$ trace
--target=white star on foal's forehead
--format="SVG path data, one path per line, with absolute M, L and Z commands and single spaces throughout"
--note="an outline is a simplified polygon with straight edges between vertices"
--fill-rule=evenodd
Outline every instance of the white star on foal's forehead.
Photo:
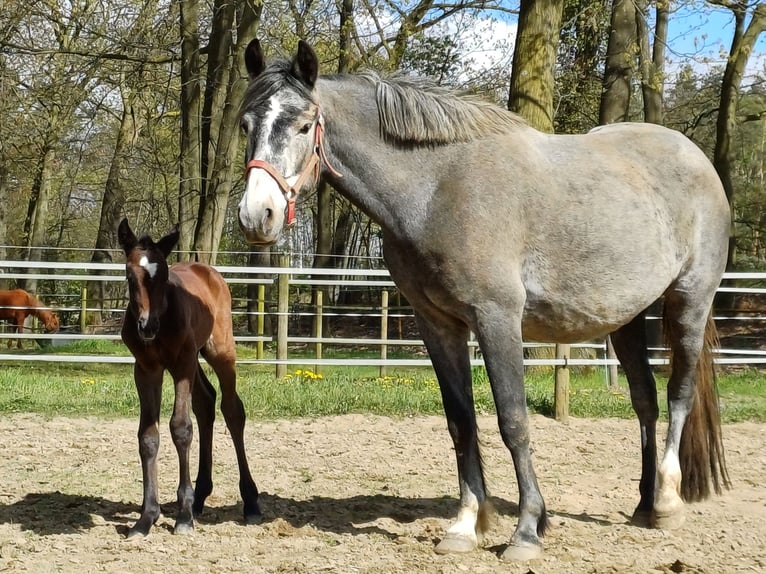
M 157 270 L 157 263 L 150 262 L 147 256 L 143 255 L 139 261 L 139 265 L 145 269 L 146 269 L 149 274 L 151 278 L 154 278 Z

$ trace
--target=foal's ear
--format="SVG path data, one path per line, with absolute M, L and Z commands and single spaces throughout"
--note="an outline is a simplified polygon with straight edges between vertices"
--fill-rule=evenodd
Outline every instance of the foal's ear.
M 178 224 L 176 224 L 169 232 L 156 243 L 156 245 L 164 255 L 167 258 L 175 247 L 179 239 L 180 235 Z
M 316 54 L 309 44 L 303 40 L 299 40 L 297 53 L 292 62 L 291 73 L 297 78 L 305 83 L 309 88 L 313 88 L 318 76 L 319 63 Z
M 137 244 L 137 239 L 134 233 L 130 227 L 127 218 L 124 218 L 120 223 L 118 227 L 118 242 L 127 255 Z
M 262 73 L 265 68 L 265 58 L 259 41 L 257 38 L 250 41 L 245 51 L 245 62 L 249 77 L 252 80 Z

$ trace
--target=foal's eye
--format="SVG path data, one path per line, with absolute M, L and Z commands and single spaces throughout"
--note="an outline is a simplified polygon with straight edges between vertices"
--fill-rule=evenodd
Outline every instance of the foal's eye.
M 305 124 L 301 127 L 300 132 L 302 134 L 307 134 L 311 128 L 311 124 L 312 125 L 310 122 Z
M 243 133 L 246 134 L 248 130 L 248 126 L 247 126 L 246 122 L 242 121 L 241 123 L 240 121 L 240 128 Z

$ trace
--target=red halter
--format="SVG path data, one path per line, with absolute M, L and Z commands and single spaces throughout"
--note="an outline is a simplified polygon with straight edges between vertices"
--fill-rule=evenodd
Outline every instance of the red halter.
M 273 165 L 263 160 L 255 159 L 251 160 L 246 164 L 245 179 L 247 179 L 250 170 L 254 168 L 262 169 L 272 177 L 281 190 L 287 202 L 287 210 L 286 225 L 291 225 L 295 218 L 295 202 L 301 188 L 311 172 L 313 172 L 314 186 L 319 180 L 320 166 L 323 162 L 330 172 L 337 177 L 343 176 L 329 164 L 323 144 L 324 118 L 319 111 L 314 132 L 314 145 L 310 154 L 306 160 L 296 182 L 291 186 Z

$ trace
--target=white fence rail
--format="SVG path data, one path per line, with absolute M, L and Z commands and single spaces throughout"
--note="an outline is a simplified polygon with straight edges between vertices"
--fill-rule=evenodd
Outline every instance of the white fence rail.
M 321 332 L 313 331 L 313 336 L 289 334 L 289 328 L 280 330 L 287 336 L 281 342 L 284 352 L 268 358 L 262 352 L 256 359 L 238 359 L 239 364 L 288 365 L 410 367 L 431 365 L 422 350 L 417 358 L 388 358 L 388 347 L 422 347 L 422 341 L 416 338 L 389 337 L 383 324 L 395 320 L 410 320 L 413 312 L 408 308 L 392 308 L 382 301 L 380 305 L 357 306 L 352 308 L 339 306 L 301 304 L 299 309 L 292 303 L 278 300 L 282 293 L 270 307 L 263 305 L 256 311 L 242 311 L 243 301 L 240 297 L 234 316 L 253 315 L 280 322 L 309 318 L 312 322 L 321 324 L 317 317 L 372 321 L 378 323 L 380 336 L 368 337 L 323 336 Z M 260 267 L 216 266 L 230 285 L 260 285 L 261 298 L 266 285 L 278 294 L 280 282 L 294 300 L 295 291 L 318 287 L 339 289 L 362 288 L 383 292 L 395 291 L 395 286 L 387 271 L 382 269 L 322 269 L 287 267 Z M 56 287 L 61 282 L 75 282 L 84 286 L 91 282 L 125 282 L 124 265 L 107 263 L 0 261 L 0 279 L 34 279 L 40 281 L 52 281 Z M 0 345 L 10 339 L 32 340 L 51 342 L 56 346 L 79 340 L 119 340 L 119 332 L 97 333 L 82 332 L 80 327 L 88 313 L 105 312 L 115 316 L 124 313 L 124 306 L 110 308 L 88 302 L 83 291 L 81 295 L 55 293 L 50 300 L 76 300 L 76 304 L 54 304 L 50 307 L 60 315 L 67 313 L 80 315 L 77 326 L 67 325 L 58 333 L 48 334 L 36 331 L 18 334 L 7 331 L 0 333 Z M 32 361 L 132 363 L 132 357 L 52 353 L 44 349 L 38 353 L 0 353 L 0 361 Z M 616 360 L 607 358 L 605 344 L 600 341 L 571 346 L 589 348 L 597 358 L 526 358 L 526 366 L 604 366 L 616 364 Z M 766 297 L 766 288 L 734 285 L 740 282 L 766 281 L 766 273 L 726 273 L 720 292 Z M 722 349 L 717 350 L 716 362 L 720 364 L 757 366 L 766 364 L 766 351 L 755 349 Z M 324 358 L 321 345 L 377 347 L 381 352 L 379 358 Z M 235 340 L 240 343 L 279 344 L 276 335 L 235 332 Z M 715 321 L 766 321 L 766 312 L 717 315 Z M 288 357 L 288 345 L 314 346 L 315 356 Z M 473 342 L 474 356 L 472 365 L 484 365 Z M 657 357 L 650 359 L 653 365 L 666 364 L 666 359 Z M 527 348 L 541 345 L 525 344 Z

